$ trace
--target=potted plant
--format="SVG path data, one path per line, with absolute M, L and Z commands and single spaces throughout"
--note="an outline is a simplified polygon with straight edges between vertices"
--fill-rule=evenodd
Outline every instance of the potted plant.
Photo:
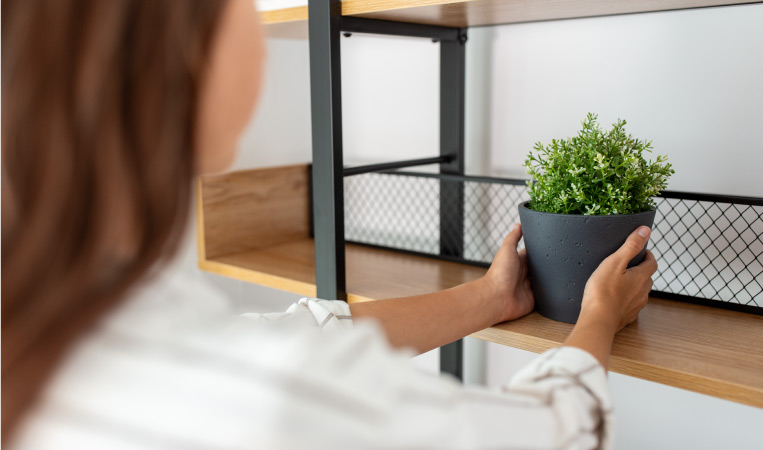
M 624 131 L 625 120 L 618 120 L 609 132 L 601 130 L 597 123 L 597 115 L 589 113 L 578 135 L 569 139 L 554 140 L 547 146 L 537 143 L 524 164 L 533 180 L 527 182 L 531 200 L 518 206 L 537 311 L 548 318 L 574 324 L 578 317 L 586 281 L 601 262 L 621 246 L 631 232 L 641 225 L 652 227 L 656 211 L 653 197 L 666 187 L 668 177 L 674 173 L 665 156 L 658 156 L 654 162 L 645 160 L 644 153 L 651 152 L 651 142 L 635 139 Z M 643 250 L 629 265 L 636 265 L 644 259 Z

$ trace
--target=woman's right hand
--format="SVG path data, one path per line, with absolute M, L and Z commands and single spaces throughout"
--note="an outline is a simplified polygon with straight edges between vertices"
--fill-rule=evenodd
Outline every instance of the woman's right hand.
M 608 368 L 608 362 L 614 335 L 628 324 L 633 322 L 647 303 L 652 284 L 651 276 L 656 272 L 657 263 L 653 254 L 647 250 L 644 261 L 636 267 L 627 268 L 628 263 L 646 246 L 650 232 L 649 227 L 641 226 L 631 234 L 621 248 L 604 260 L 589 279 L 586 285 L 579 318 L 577 323 L 564 345 L 578 347 L 591 353 L 601 364 L 604 368 Z
M 589 279 L 585 288 L 581 309 L 580 317 L 591 315 L 599 321 L 604 321 L 611 324 L 615 332 L 619 331 L 627 325 L 635 321 L 639 312 L 646 306 L 653 283 L 651 278 L 657 269 L 657 263 L 653 254 L 647 249 L 644 261 L 640 264 L 631 268 L 627 267 L 628 263 L 643 249 L 647 242 L 650 234 L 650 229 L 645 226 L 641 226 L 632 233 L 618 250 L 603 261 Z

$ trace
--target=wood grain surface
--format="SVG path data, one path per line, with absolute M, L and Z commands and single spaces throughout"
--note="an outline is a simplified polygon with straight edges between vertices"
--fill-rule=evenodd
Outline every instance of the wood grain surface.
M 486 272 L 483 268 L 358 245 L 348 244 L 346 248 L 347 282 L 348 300 L 354 302 L 415 295 L 449 288 L 478 278 Z M 315 296 L 315 263 L 314 242 L 308 238 L 261 249 L 220 256 L 200 263 L 202 269 L 239 279 L 308 296 Z
M 763 316 L 656 298 L 652 298 L 635 323 L 627 327 L 617 335 L 613 347 L 610 370 L 615 372 L 763 408 Z M 475 334 L 477 338 L 538 353 L 560 345 L 572 329 L 572 325 L 554 321 L 534 313 L 513 322 L 499 324 Z
M 367 9 L 375 8 L 375 12 L 362 12 L 363 7 L 353 2 L 343 6 L 343 14 L 376 19 L 457 27 L 505 24 L 576 18 L 650 12 L 724 5 L 750 3 L 754 1 L 724 0 L 642 0 L 638 1 L 622 0 L 485 0 L 437 2 L 428 2 L 423 6 L 410 6 L 418 2 L 379 0 L 372 6 L 368 4 Z M 382 4 L 387 8 L 383 9 Z
M 372 18 L 382 20 L 460 27 L 503 24 L 588 17 L 684 9 L 752 3 L 756 0 L 548 0 L 417 0 L 413 1 L 397 0 L 344 0 L 342 4 L 342 15 Z M 306 21 L 308 16 L 307 6 L 303 6 L 262 12 L 263 22 L 267 24 Z M 279 37 L 284 37 L 282 30 Z
M 201 211 L 202 217 L 199 221 L 199 240 L 203 242 L 203 251 L 206 259 L 253 249 L 265 248 L 281 243 L 309 237 L 309 205 L 308 166 L 303 164 L 291 166 L 234 172 L 226 174 L 201 178 L 197 185 L 197 211 Z

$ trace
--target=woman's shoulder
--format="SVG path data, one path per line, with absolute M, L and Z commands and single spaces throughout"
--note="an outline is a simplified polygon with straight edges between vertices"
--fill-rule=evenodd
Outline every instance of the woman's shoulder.
M 235 316 L 225 298 L 204 284 L 176 274 L 167 274 L 134 293 L 130 300 L 105 320 L 70 353 L 47 388 L 39 407 L 32 413 L 19 442 L 19 448 L 69 448 L 63 442 L 85 449 L 88 442 L 98 443 L 92 448 L 197 448 L 189 443 L 209 442 L 215 448 L 234 446 L 244 434 L 250 439 L 268 437 L 274 428 L 274 413 L 300 405 L 302 396 L 317 389 L 316 381 L 340 377 L 352 353 L 386 345 L 378 327 L 368 324 L 354 329 L 346 303 L 302 299 L 282 313 Z

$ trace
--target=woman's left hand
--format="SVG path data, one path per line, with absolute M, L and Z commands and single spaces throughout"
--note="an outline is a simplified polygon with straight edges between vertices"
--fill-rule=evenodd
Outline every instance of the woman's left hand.
M 449 343 L 500 322 L 515 319 L 529 313 L 534 308 L 534 299 L 527 273 L 527 260 L 524 250 L 517 253 L 517 245 L 522 235 L 521 227 L 517 224 L 509 234 L 498 251 L 488 272 L 480 278 L 442 291 L 401 298 L 352 303 L 350 309 L 353 319 L 372 318 L 382 325 L 391 346 L 412 348 L 422 353 Z
M 522 236 L 521 225 L 515 224 L 496 254 L 489 270 L 481 280 L 489 296 L 499 303 L 500 308 L 496 318 L 496 323 L 515 319 L 524 316 L 534 309 L 534 296 L 528 276 L 527 258 L 525 248 L 517 252 L 517 245 Z

